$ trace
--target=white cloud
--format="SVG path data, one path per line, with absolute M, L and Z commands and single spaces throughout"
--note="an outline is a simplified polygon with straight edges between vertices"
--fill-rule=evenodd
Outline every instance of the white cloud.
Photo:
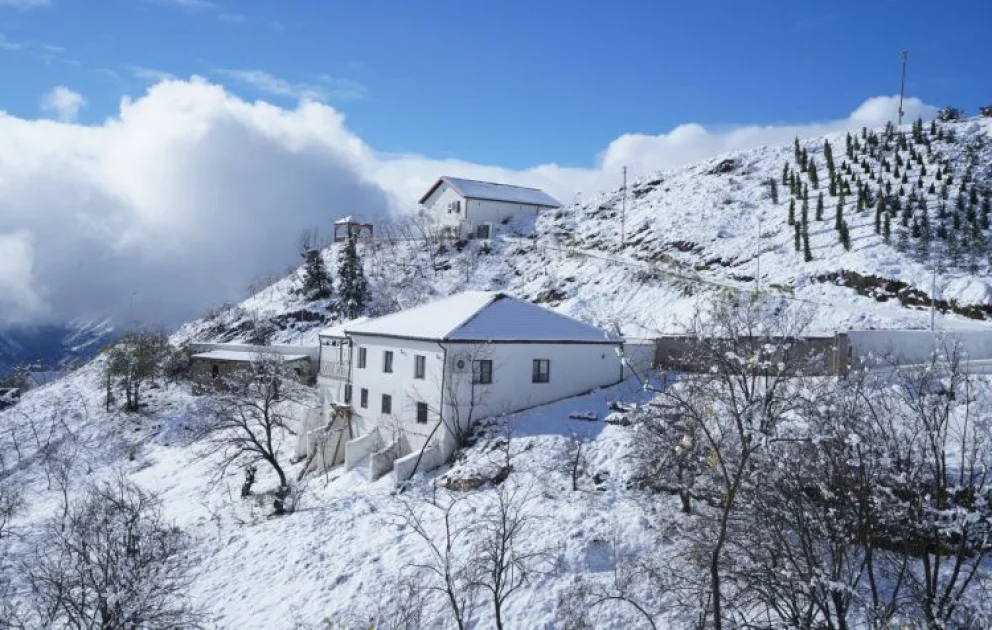
M 80 94 L 65 86 L 57 86 L 42 96 L 41 103 L 41 108 L 43 112 L 55 114 L 61 120 L 67 122 L 71 122 L 76 119 L 81 108 L 85 106 L 86 102 L 85 98 Z
M 26 9 L 49 6 L 51 5 L 51 0 L 0 0 L 0 7 L 12 7 L 22 9 Z
M 162 81 L 136 100 L 123 99 L 119 115 L 93 126 L 25 119 L 0 113 L 0 209 L 0 247 L 18 254 L 0 257 L 0 323 L 39 317 L 44 312 L 61 319 L 107 313 L 126 316 L 130 293 L 136 290 L 135 309 L 143 321 L 173 324 L 196 315 L 212 304 L 243 297 L 245 285 L 256 276 L 272 274 L 296 262 L 295 241 L 302 229 L 316 226 L 326 233 L 337 216 L 351 214 L 373 218 L 412 208 L 425 188 L 441 173 L 543 187 L 566 203 L 578 191 L 595 191 L 618 186 L 621 164 L 647 175 L 652 169 L 673 167 L 730 150 L 789 141 L 794 137 L 883 123 L 893 112 L 893 98 L 870 99 L 843 119 L 806 125 L 762 126 L 713 131 L 697 125 L 684 125 L 657 136 L 630 134 L 614 140 L 588 168 L 565 168 L 549 163 L 522 170 L 414 155 L 380 155 L 347 127 L 343 116 L 330 106 L 307 100 L 290 109 L 263 102 L 248 102 L 203 79 Z M 906 104 L 908 118 L 933 109 L 912 98 Z
M 135 65 L 129 65 L 125 68 L 136 78 L 151 83 L 156 83 L 164 81 L 171 80 L 175 78 L 172 74 L 161 70 Z
M 207 0 L 144 0 L 150 3 L 175 7 L 187 11 L 214 11 L 220 9 L 220 5 L 214 2 Z
M 249 86 L 267 95 L 291 98 L 297 100 L 306 100 L 322 102 L 360 99 L 366 96 L 367 90 L 362 84 L 346 79 L 340 79 L 325 75 L 319 76 L 317 84 L 303 82 L 295 83 L 282 79 L 262 70 L 218 69 L 217 74 Z

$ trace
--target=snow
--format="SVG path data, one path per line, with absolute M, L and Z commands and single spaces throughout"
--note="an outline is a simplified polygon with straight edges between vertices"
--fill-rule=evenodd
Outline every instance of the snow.
M 542 207 L 557 208 L 561 206 L 559 202 L 542 190 L 505 184 L 442 176 L 438 182 L 445 181 L 465 198 L 506 202 L 533 205 Z M 436 183 L 421 200 L 422 204 L 436 187 Z
M 347 336 L 346 329 L 359 324 L 369 321 L 370 317 L 363 316 L 346 323 L 339 324 L 335 326 L 321 330 L 318 335 L 321 337 L 325 337 L 346 338 Z
M 382 335 L 441 341 L 532 341 L 555 342 L 618 343 L 618 339 L 595 327 L 500 292 L 467 291 L 435 302 L 366 322 L 344 326 L 346 332 L 356 334 Z
M 191 358 L 207 360 L 243 362 L 251 362 L 256 359 L 257 355 L 253 353 L 232 351 L 230 350 L 213 350 L 206 352 L 193 355 Z M 293 361 L 309 359 L 309 355 L 299 354 L 279 354 L 280 358 L 285 361 Z

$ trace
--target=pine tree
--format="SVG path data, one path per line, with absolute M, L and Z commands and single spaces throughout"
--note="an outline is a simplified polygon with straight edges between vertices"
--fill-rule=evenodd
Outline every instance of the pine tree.
M 301 256 L 304 262 L 300 289 L 300 293 L 310 300 L 326 299 L 332 295 L 333 281 L 326 268 L 321 250 L 315 246 L 315 239 L 309 239 L 305 238 L 301 244 Z
M 835 215 L 835 229 L 840 230 L 842 225 L 844 224 L 844 218 L 843 214 L 844 208 L 844 196 L 839 197 Z
M 779 200 L 778 193 L 778 187 L 777 182 L 774 178 L 770 180 L 771 191 L 770 189 L 772 204 L 778 204 Z
M 795 249 L 798 253 L 801 249 L 801 244 L 802 240 L 801 236 L 802 234 L 801 227 L 799 223 L 795 223 L 793 227 L 794 227 L 794 241 Z
M 804 224 L 803 229 L 803 243 L 804 259 L 807 263 L 813 260 L 809 240 L 808 227 Z
M 935 120 L 931 120 L 930 131 L 930 135 L 932 136 L 936 136 L 937 134 L 937 124 Z
M 882 215 L 885 214 L 885 198 L 880 190 L 876 206 L 875 223 L 875 233 L 880 235 L 882 226 Z
M 353 234 L 347 241 L 341 253 L 338 263 L 339 289 L 340 300 L 346 317 L 353 319 L 359 316 L 367 306 L 370 299 L 370 294 L 361 259 L 357 250 L 356 238 Z
M 832 173 L 835 169 L 835 166 L 833 158 L 832 148 L 829 142 L 825 140 L 824 147 L 824 151 L 825 161 L 828 171 Z
M 883 239 L 886 244 L 889 244 L 891 240 L 891 231 L 890 214 L 886 212 L 884 215 L 883 226 Z
M 936 194 L 935 184 L 932 181 L 928 189 L 928 194 L 932 195 Z
M 846 221 L 841 221 L 839 228 L 839 239 L 841 243 L 845 250 L 850 250 L 851 246 L 849 231 L 848 226 Z
M 837 185 L 836 176 L 834 172 L 830 172 L 830 179 L 828 187 L 828 192 L 830 196 L 837 196 Z
M 782 180 L 782 185 L 784 186 L 789 184 L 789 167 L 787 162 L 783 165 Z
M 864 211 L 865 207 L 864 202 L 864 195 L 863 190 L 859 187 L 857 196 L 856 201 L 856 212 L 860 214 Z
M 821 191 L 818 195 L 816 204 L 815 219 L 816 221 L 820 221 L 823 219 L 824 203 L 823 193 Z
M 800 165 L 802 164 L 801 157 L 801 150 L 799 140 L 797 135 L 794 141 L 794 155 L 796 163 Z
M 818 175 L 816 166 L 814 158 L 809 158 L 808 162 L 807 171 L 808 176 L 811 184 L 814 189 L 818 189 L 819 185 Z
M 795 198 L 790 198 L 788 214 L 788 224 L 793 226 L 796 222 L 795 217 Z

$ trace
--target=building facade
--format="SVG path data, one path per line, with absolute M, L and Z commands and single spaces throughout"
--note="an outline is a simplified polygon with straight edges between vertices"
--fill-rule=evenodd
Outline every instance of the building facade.
M 443 176 L 421 197 L 420 202 L 436 220 L 444 233 L 454 238 L 490 238 L 501 230 L 504 225 L 515 216 L 533 216 L 542 209 L 557 208 L 561 206 L 555 199 L 538 189 Z

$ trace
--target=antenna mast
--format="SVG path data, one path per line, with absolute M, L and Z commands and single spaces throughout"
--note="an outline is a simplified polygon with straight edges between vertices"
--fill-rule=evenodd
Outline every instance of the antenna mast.
M 901 126 L 904 113 L 903 105 L 905 86 L 906 68 L 908 55 L 908 51 L 904 50 L 901 55 L 902 63 L 901 83 L 898 116 L 898 125 Z

